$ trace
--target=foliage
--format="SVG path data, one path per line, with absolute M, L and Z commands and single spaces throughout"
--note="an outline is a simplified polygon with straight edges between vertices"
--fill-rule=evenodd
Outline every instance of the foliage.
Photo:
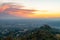
M 8 36 L 5 38 L 0 38 L 0 40 L 58 40 L 55 34 L 52 33 L 53 31 L 51 27 L 47 25 L 43 25 L 45 26 L 41 26 L 40 28 L 37 28 L 31 31 L 27 31 L 21 36 L 16 37 L 16 35 L 14 38 L 13 34 L 15 33 L 10 33 L 9 36 Z

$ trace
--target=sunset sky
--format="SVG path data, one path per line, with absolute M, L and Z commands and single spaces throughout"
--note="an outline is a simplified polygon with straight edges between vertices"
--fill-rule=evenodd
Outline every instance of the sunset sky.
M 5 12 L 3 13 L 7 12 L 10 16 L 11 15 L 18 17 L 29 18 L 60 18 L 60 0 L 0 0 L 0 13 L 1 13 Z

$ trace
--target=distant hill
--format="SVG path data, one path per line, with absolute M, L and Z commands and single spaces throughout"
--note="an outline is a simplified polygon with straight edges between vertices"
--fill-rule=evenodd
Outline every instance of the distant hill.
M 51 27 L 47 25 L 43 25 L 45 26 L 41 26 L 40 28 L 30 31 L 32 32 L 27 34 L 26 32 L 26 35 L 25 35 L 19 39 L 24 40 L 57 40 L 56 36 L 54 36 L 56 35 L 51 32 L 53 31 Z
M 16 34 L 15 34 L 15 32 L 10 32 L 9 35 L 6 38 L 0 38 L 1 40 L 60 40 L 60 36 L 59 35 L 60 35 L 60 32 L 59 31 L 57 32 L 57 29 L 52 28 L 49 25 L 45 25 L 40 27 L 40 28 L 37 28 L 32 30 L 28 30 L 29 31 L 23 32 L 23 33 L 20 33 L 20 37 L 19 34 L 16 33 Z M 14 35 L 15 34 L 15 35 Z M 16 35 L 16 36 L 15 36 Z

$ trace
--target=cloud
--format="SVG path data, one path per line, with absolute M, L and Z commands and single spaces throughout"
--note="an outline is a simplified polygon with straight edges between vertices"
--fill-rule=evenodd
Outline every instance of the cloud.
M 10 18 L 12 18 L 13 17 L 14 19 L 14 17 L 23 18 L 60 18 L 60 13 L 56 13 L 48 12 L 48 10 L 40 10 L 30 9 L 26 9 L 25 6 L 20 5 L 12 3 L 3 3 L 5 4 L 1 4 L 0 7 L 0 17 L 3 18 L 1 16 L 3 12 L 3 16 L 6 18 L 4 15 L 9 15 L 7 16 Z M 6 13 L 7 13 L 8 14 L 6 14 Z M 10 16 L 11 16 L 12 17 L 10 17 Z
M 4 12 L 3 11 L 9 8 L 9 5 L 3 5 L 1 6 L 0 7 L 0 12 Z
M 0 12 L 7 10 L 11 8 L 13 9 L 14 8 L 18 9 L 24 7 L 22 5 L 20 6 L 13 3 L 4 3 L 0 5 L 0 9 L 1 11 Z
M 3 12 L 7 13 L 14 16 L 21 17 L 28 17 L 28 15 L 33 14 L 34 10 L 35 11 L 37 10 L 27 9 L 22 9 L 26 6 L 19 5 L 12 3 L 5 3 L 1 5 L 0 8 L 0 13 Z
M 8 12 L 12 15 L 14 15 L 20 17 L 20 16 L 25 17 L 31 14 L 32 16 L 33 12 L 34 11 L 36 10 L 34 10 L 22 9 L 18 10 L 20 9 L 15 9 L 17 10 L 10 11 Z

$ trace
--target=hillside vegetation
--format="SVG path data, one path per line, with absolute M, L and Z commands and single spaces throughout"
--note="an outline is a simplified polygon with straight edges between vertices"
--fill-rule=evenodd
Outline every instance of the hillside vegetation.
M 43 26 L 42 26 L 39 28 L 33 29 L 35 30 L 30 30 L 26 31 L 23 35 L 17 37 L 12 35 L 15 33 L 10 33 L 7 37 L 3 38 L 4 37 L 0 38 L 0 40 L 60 40 L 59 32 L 55 32 L 57 31 L 55 29 L 50 27 L 51 26 L 45 25 Z M 57 35 L 57 33 L 58 33 L 58 34 Z

